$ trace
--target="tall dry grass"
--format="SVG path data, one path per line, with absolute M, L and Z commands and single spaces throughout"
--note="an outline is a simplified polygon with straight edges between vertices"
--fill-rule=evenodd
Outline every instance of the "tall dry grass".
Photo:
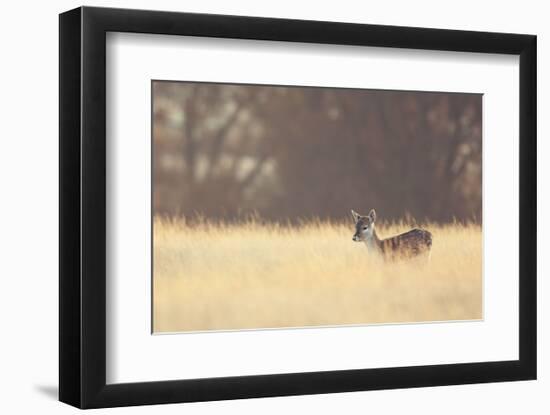
M 154 219 L 154 256 L 153 299 L 154 332 L 169 332 L 264 328 L 478 319 L 482 318 L 482 239 L 480 226 L 456 224 L 445 226 L 429 225 L 423 226 L 432 232 L 434 240 L 430 262 L 426 258 L 388 263 L 368 254 L 366 245 L 352 241 L 353 225 L 313 221 L 300 226 L 264 225 L 253 221 L 238 225 L 205 223 L 191 226 L 180 220 Z M 401 223 L 377 227 L 378 235 L 385 237 L 405 231 L 411 227 Z

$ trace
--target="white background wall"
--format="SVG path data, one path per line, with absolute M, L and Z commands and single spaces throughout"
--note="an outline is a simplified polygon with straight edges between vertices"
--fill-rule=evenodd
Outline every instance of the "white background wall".
M 33 1 L 5 2 L 2 6 L 0 65 L 0 182 L 3 190 L 0 211 L 1 276 L 4 287 L 0 292 L 0 315 L 2 331 L 0 346 L 0 413 L 75 413 L 74 409 L 57 402 L 57 357 L 58 185 L 58 110 L 58 13 L 79 6 L 80 2 L 64 0 L 55 3 Z M 86 5 L 325 20 L 538 34 L 539 194 L 539 212 L 550 211 L 549 190 L 545 183 L 550 176 L 550 164 L 542 164 L 550 154 L 550 146 L 545 138 L 550 134 L 550 123 L 542 116 L 550 111 L 550 79 L 543 75 L 550 73 L 550 27 L 545 2 L 526 0 L 513 2 L 464 0 L 457 2 L 429 1 L 333 1 L 324 3 L 300 1 L 206 0 L 159 1 L 92 1 Z M 534 414 L 548 413 L 550 406 L 550 362 L 544 350 L 548 345 L 549 325 L 542 326 L 550 315 L 550 307 L 542 300 L 550 295 L 549 284 L 543 279 L 549 268 L 548 251 L 550 241 L 541 234 L 550 233 L 550 222 L 539 213 L 539 381 L 308 396 L 118 409 L 117 413 L 176 413 L 184 410 L 194 414 L 231 413 L 293 413 L 297 412 L 346 413 L 404 413 L 441 414 L 488 413 L 511 414 L 523 412 Z

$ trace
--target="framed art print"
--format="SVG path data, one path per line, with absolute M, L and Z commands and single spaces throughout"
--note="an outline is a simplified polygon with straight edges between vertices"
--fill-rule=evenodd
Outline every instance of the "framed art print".
M 89 408 L 536 379 L 536 36 L 340 23 L 83 7 L 60 15 L 60 400 L 81 408 Z

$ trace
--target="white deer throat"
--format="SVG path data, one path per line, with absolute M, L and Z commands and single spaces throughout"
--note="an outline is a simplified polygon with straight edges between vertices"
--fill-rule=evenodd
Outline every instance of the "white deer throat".
M 378 253 L 380 252 L 380 247 L 379 247 L 377 239 L 374 232 L 374 229 L 370 229 L 365 232 L 365 237 L 364 242 L 369 252 Z

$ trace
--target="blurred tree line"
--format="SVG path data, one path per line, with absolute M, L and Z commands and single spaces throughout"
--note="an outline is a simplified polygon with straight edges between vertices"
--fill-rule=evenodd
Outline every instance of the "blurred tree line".
M 293 220 L 310 217 L 340 219 L 346 216 L 351 208 L 363 213 L 374 207 L 384 220 L 398 219 L 409 215 L 418 220 L 446 222 L 456 219 L 481 221 L 482 201 L 482 96 L 478 94 L 443 93 L 323 88 L 240 85 L 155 81 L 153 85 L 153 197 L 155 214 L 192 216 L 198 214 L 217 219 L 236 220 L 254 212 L 269 220 Z

